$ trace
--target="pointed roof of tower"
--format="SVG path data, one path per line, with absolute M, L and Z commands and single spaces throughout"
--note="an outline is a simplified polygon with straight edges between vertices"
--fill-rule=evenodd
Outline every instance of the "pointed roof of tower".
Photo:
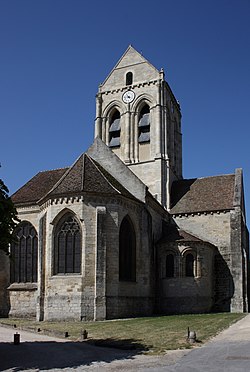
M 146 63 L 148 64 L 158 72 L 159 72 L 157 68 L 151 64 L 148 60 L 131 45 L 129 45 L 129 46 L 124 53 L 120 59 L 117 63 L 114 68 L 119 68 L 134 64 L 142 63 Z
M 131 45 L 130 44 L 124 53 L 118 61 L 107 77 L 101 85 L 102 87 L 107 82 L 114 71 L 119 69 L 131 67 L 140 65 L 145 64 L 147 64 L 150 69 L 152 69 L 155 74 L 158 75 L 160 71 L 154 66 L 140 53 Z

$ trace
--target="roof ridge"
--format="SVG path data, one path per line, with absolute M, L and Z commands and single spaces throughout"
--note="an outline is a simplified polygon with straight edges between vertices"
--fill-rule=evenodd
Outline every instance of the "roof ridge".
M 97 170 L 104 178 L 112 188 L 120 194 L 122 193 L 110 182 L 102 171 L 102 169 L 104 169 L 98 162 L 93 159 L 87 154 L 85 154 Z M 112 177 L 113 177 L 106 169 L 105 171 Z M 98 163 L 98 164 L 100 168 L 99 170 L 98 166 L 94 163 Z
M 92 158 L 92 157 L 88 155 L 88 156 L 92 161 L 95 165 L 95 166 L 101 173 L 104 178 L 112 188 L 116 191 L 121 195 L 124 195 L 124 191 L 125 192 L 127 196 L 134 198 L 132 199 L 140 200 L 130 192 L 121 182 L 117 179 L 106 169 L 96 160 Z M 118 186 L 118 188 L 114 185 L 117 184 Z M 107 173 L 108 177 L 106 175 Z M 110 177 L 111 181 L 109 179 Z
M 71 167 L 69 166 L 65 166 L 67 167 L 63 167 L 51 169 L 39 171 L 39 172 L 36 174 L 49 172 L 54 171 L 66 169 L 65 170 Z

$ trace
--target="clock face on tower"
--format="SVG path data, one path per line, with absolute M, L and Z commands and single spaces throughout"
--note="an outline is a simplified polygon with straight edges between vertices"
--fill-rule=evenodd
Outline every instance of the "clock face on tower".
M 125 92 L 122 97 L 124 103 L 130 103 L 134 100 L 135 96 L 135 93 L 131 90 L 129 90 Z

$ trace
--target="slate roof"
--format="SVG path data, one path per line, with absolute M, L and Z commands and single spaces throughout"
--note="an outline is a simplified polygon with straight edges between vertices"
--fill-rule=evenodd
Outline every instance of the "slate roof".
M 74 195 L 86 192 L 90 194 L 102 194 L 115 195 L 119 194 L 134 199 L 136 198 L 127 190 L 113 177 L 105 170 L 101 167 L 99 163 L 90 158 L 87 154 L 82 154 L 70 168 L 67 168 L 51 171 L 40 172 L 28 182 L 12 196 L 12 200 L 16 205 L 25 204 L 31 205 L 36 203 L 40 200 L 47 198 L 51 198 L 68 195 Z
M 67 170 L 69 168 L 62 168 L 60 169 L 52 170 L 48 171 L 44 171 L 40 172 L 36 175 L 23 186 L 18 190 L 11 196 L 12 201 L 17 205 L 22 204 L 34 204 L 48 192 L 63 175 Z
M 164 236 L 160 239 L 159 243 L 178 242 L 202 242 L 204 241 L 195 236 L 183 230 L 176 228 L 178 227 L 173 227 L 166 231 L 165 230 Z
M 188 213 L 223 210 L 228 210 L 233 208 L 235 178 L 234 173 L 233 174 L 225 175 L 195 179 L 186 179 L 173 182 L 171 193 L 171 202 L 172 200 L 171 214 Z
M 88 155 L 84 154 L 83 153 L 73 165 L 64 175 L 49 193 L 49 196 L 63 195 L 82 192 L 108 194 L 117 194 L 117 191 L 122 194 L 123 192 L 127 196 L 133 196 L 119 184 L 117 189 L 118 182 L 106 171 L 95 161 L 91 159 Z

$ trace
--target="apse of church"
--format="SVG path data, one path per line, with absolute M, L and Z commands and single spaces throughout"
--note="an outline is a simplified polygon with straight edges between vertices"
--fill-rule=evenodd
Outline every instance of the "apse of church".
M 67 319 L 84 320 L 99 320 L 137 316 L 148 316 L 154 314 L 191 313 L 217 311 L 248 311 L 247 287 L 248 281 L 248 232 L 245 221 L 243 182 L 242 169 L 237 169 L 233 174 L 184 180 L 182 173 L 182 143 L 180 106 L 166 80 L 162 69 L 158 70 L 130 45 L 121 58 L 101 85 L 96 96 L 95 139 L 89 149 L 78 157 L 72 165 L 66 168 L 40 172 L 12 195 L 21 222 L 13 233 L 15 240 L 10 248 L 11 259 L 0 260 L 0 312 L 2 316 L 35 317 L 39 320 Z

